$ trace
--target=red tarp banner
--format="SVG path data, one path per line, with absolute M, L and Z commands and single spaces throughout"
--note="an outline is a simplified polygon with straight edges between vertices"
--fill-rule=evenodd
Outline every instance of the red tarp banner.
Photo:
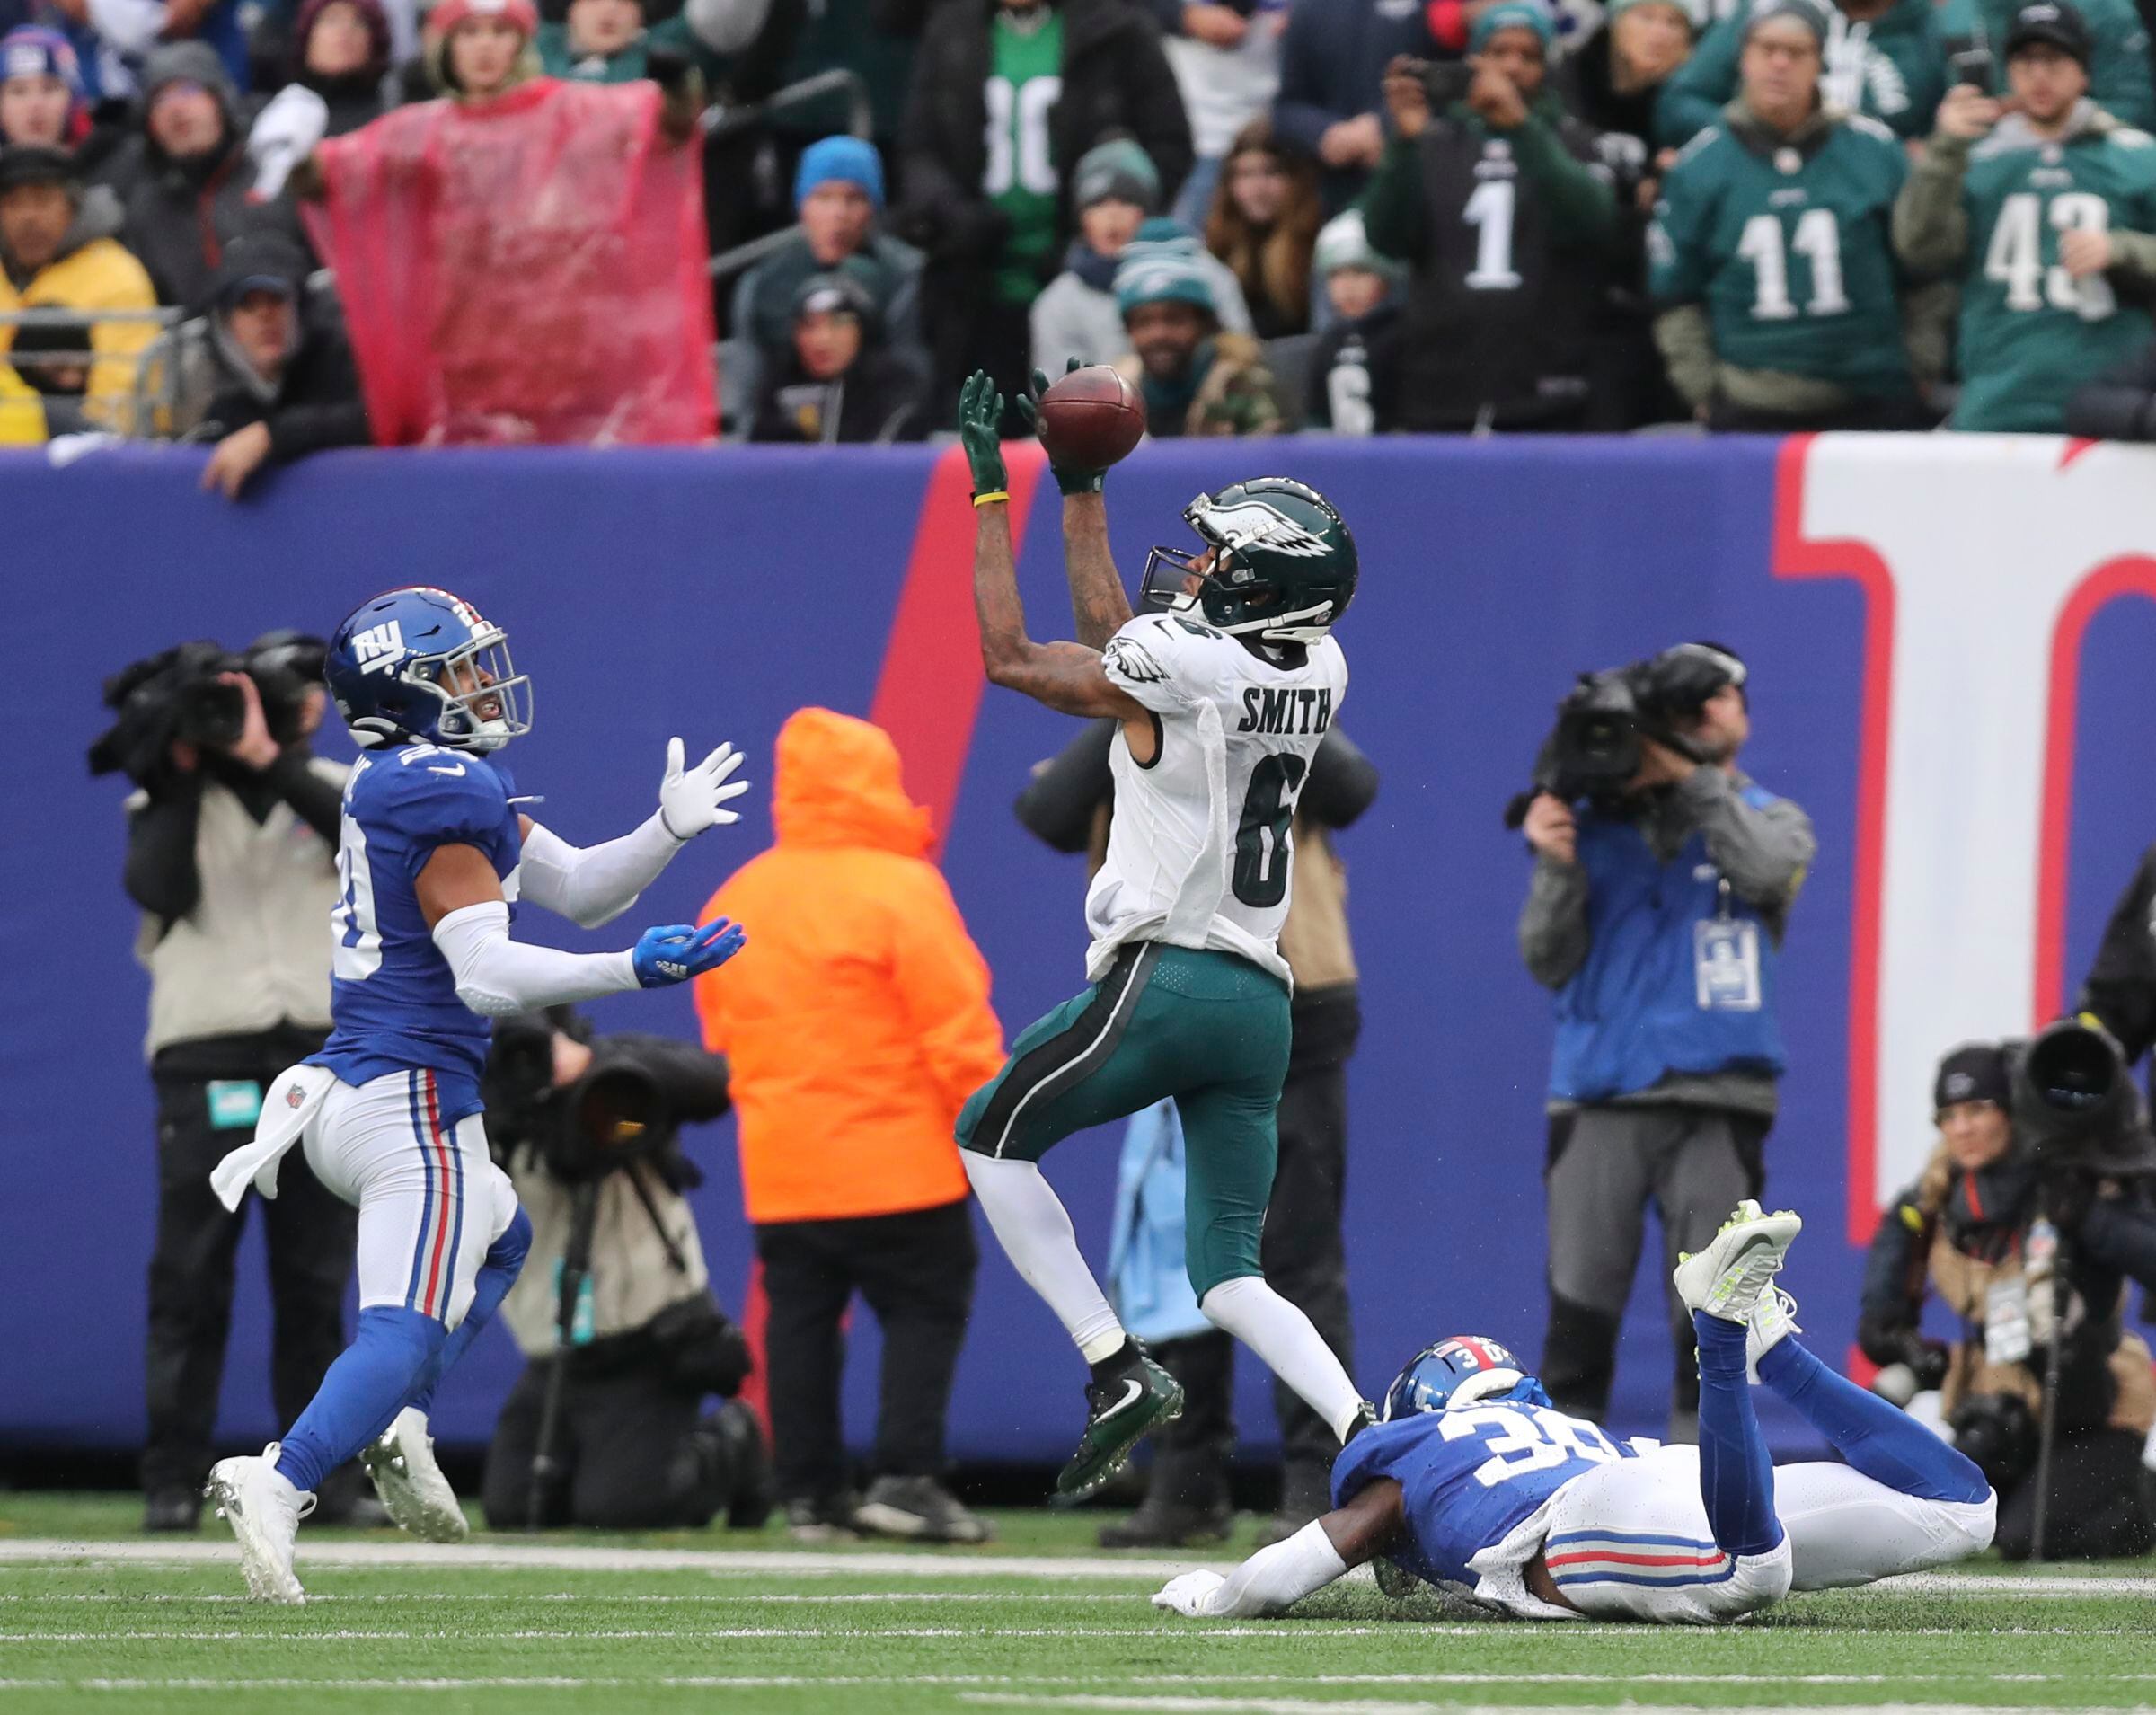
M 336 271 L 376 439 L 380 445 L 682 443 L 710 438 L 717 426 L 700 147 L 673 143 L 659 133 L 659 91 L 648 82 L 604 86 L 540 78 L 482 103 L 439 100 L 395 110 L 357 132 L 324 142 L 318 152 L 325 194 L 304 204 L 317 248 Z

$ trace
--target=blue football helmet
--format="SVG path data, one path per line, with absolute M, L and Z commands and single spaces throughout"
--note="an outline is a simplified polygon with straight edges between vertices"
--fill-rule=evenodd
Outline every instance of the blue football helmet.
M 1436 1413 L 1470 1405 L 1509 1401 L 1551 1408 L 1552 1401 L 1538 1380 L 1525 1373 L 1524 1366 L 1509 1350 L 1493 1340 L 1479 1337 L 1450 1337 L 1425 1348 L 1399 1374 L 1385 1395 L 1383 1416 L 1388 1423 L 1418 1412 Z
M 505 633 L 462 599 L 441 588 L 414 586 L 389 591 L 363 604 L 339 625 L 329 646 L 324 676 L 331 694 L 359 747 L 369 748 L 398 742 L 425 742 L 468 751 L 489 752 L 531 729 L 533 700 L 529 678 L 514 670 Z

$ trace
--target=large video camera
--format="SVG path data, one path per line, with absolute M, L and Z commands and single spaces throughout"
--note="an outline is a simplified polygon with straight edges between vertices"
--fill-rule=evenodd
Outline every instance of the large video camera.
M 2033 1038 L 2012 1060 L 2010 1117 L 2038 1171 L 2078 1171 L 2104 1179 L 2156 1175 L 2156 1143 L 2152 1145 L 2141 1098 L 2116 1043 L 2105 1033 L 2072 1019 L 2054 1023 Z
M 588 1025 L 572 1016 L 559 1021 L 546 1014 L 526 1014 L 498 1021 L 482 1091 L 490 1117 L 490 1136 L 504 1152 L 528 1145 L 550 1176 L 571 1187 L 591 1184 L 641 1162 L 650 1164 L 667 1185 L 677 1191 L 692 1188 L 702 1177 L 679 1152 L 680 1118 L 667 1103 L 658 1080 L 634 1050 L 604 1038 L 591 1039 Z M 557 1029 L 592 1047 L 593 1057 L 584 1073 L 566 1084 L 555 1083 L 553 1036 Z
M 271 736 L 282 746 L 305 738 L 308 694 L 323 683 L 327 647 L 323 639 L 284 629 L 266 633 L 238 654 L 208 639 L 186 642 L 128 665 L 103 683 L 102 701 L 119 718 L 91 747 L 87 762 L 93 776 L 119 772 L 146 788 L 166 773 L 170 747 L 177 740 L 210 752 L 227 750 L 241 738 L 245 717 L 244 690 L 220 676 L 243 672 L 254 681 Z
M 1708 700 L 1727 685 L 1744 684 L 1746 669 L 1733 654 L 1710 644 L 1687 642 L 1625 667 L 1583 674 L 1558 707 L 1556 724 L 1538 753 L 1532 788 L 1509 800 L 1504 825 L 1517 829 L 1535 797 L 1546 792 L 1569 804 L 1584 800 L 1606 806 L 1621 800 L 1644 764 L 1644 744 L 1649 739 L 1699 762 L 1707 760 L 1690 740 L 1675 730 L 1675 722 L 1697 717 Z

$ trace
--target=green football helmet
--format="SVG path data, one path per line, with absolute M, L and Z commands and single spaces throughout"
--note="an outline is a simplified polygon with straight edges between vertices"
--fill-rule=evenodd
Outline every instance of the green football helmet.
M 1330 503 L 1306 484 L 1282 477 L 1262 477 L 1198 496 L 1185 510 L 1185 518 L 1215 556 L 1201 575 L 1197 554 L 1162 546 L 1151 550 L 1141 587 L 1141 606 L 1173 611 L 1186 610 L 1194 604 L 1181 586 L 1188 576 L 1202 575 L 1203 582 L 1195 602 L 1206 622 L 1223 632 L 1275 642 L 1310 643 L 1323 638 L 1350 604 L 1359 578 L 1357 553 L 1350 531 Z

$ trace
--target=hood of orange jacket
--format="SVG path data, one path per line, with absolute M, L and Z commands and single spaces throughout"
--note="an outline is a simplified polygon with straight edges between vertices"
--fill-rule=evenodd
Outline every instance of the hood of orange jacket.
M 779 844 L 809 846 L 865 846 L 915 857 L 926 853 L 933 838 L 931 814 L 906 796 L 898 750 L 888 734 L 873 724 L 816 706 L 797 711 L 785 723 L 777 740 L 773 794 L 773 822 Z

